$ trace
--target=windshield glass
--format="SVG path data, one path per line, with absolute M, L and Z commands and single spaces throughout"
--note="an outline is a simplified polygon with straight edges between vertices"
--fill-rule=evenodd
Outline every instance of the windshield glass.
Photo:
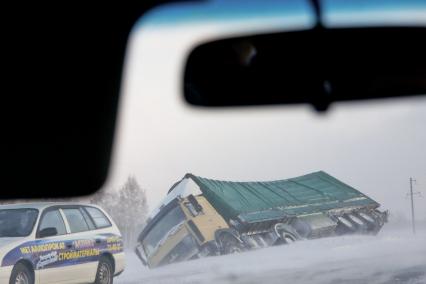
M 278 1 L 272 0 L 242 1 L 213 0 L 178 3 L 153 9 L 137 22 L 129 35 L 124 64 L 110 175 L 102 190 L 89 197 L 82 197 L 79 201 L 100 206 L 117 226 L 123 239 L 126 266 L 124 272 L 114 271 L 118 276 L 113 283 L 282 283 L 284 279 L 289 283 L 426 283 L 426 209 L 424 198 L 426 191 L 426 96 L 392 99 L 333 103 L 326 112 L 319 114 L 309 104 L 213 108 L 202 108 L 189 105 L 184 98 L 184 72 L 187 60 L 196 46 L 215 40 L 277 32 L 305 31 L 315 27 L 313 1 Z M 418 0 L 413 1 L 412 9 L 401 14 L 396 2 L 403 3 L 410 1 L 345 1 L 325 0 L 320 10 L 326 10 L 337 3 L 339 11 L 325 15 L 322 29 L 333 27 L 343 30 L 353 24 L 359 26 L 393 25 L 396 15 L 403 25 L 422 20 L 425 27 L 426 4 Z M 265 50 L 255 42 L 244 41 L 232 47 L 229 60 L 239 63 L 237 70 L 251 74 L 249 63 L 260 63 Z M 2 210 L 0 217 L 0 237 L 29 233 L 37 214 L 27 220 L 28 227 L 21 226 L 25 213 Z M 277 50 L 290 58 L 321 56 L 328 58 L 321 52 L 325 47 L 319 38 L 306 48 L 308 52 L 288 51 L 285 41 Z M 229 67 L 226 72 L 209 75 L 197 73 L 201 80 L 214 84 L 224 75 L 232 82 L 237 78 Z M 315 66 L 314 70 L 303 64 L 297 64 L 302 74 L 327 70 L 329 66 Z M 110 248 L 114 257 L 119 256 L 113 237 L 108 237 L 106 247 Z M 289 80 L 279 68 L 274 75 L 284 87 Z M 395 6 L 384 12 L 380 7 L 369 9 L 370 2 L 377 6 L 390 2 Z M 342 65 L 351 54 L 342 49 Z M 287 69 L 286 61 L 278 60 L 278 67 Z M 405 58 L 403 53 L 389 55 L 389 62 L 395 56 Z M 174 202 L 178 196 L 184 199 L 178 207 Z M 268 94 L 263 89 L 256 90 L 261 97 Z M 355 76 L 354 88 L 363 81 Z M 325 79 L 323 88 L 326 93 L 330 86 Z M 46 254 L 46 261 L 54 260 L 54 255 Z M 336 72 L 335 77 L 348 76 L 343 72 Z M 366 40 L 361 43 L 368 47 L 374 45 Z M 416 44 L 408 41 L 401 44 L 411 46 Z M 185 207 L 190 200 L 190 193 L 195 199 Z M 285 95 L 281 88 L 275 93 Z M 76 278 L 80 273 L 68 273 Z
M 142 241 L 133 245 L 143 247 L 150 269 L 146 271 L 136 255 L 129 253 L 129 268 L 117 279 L 122 282 L 171 283 L 225 283 L 228 275 L 235 275 L 235 282 L 278 283 L 284 278 L 293 283 L 387 283 L 405 276 L 412 280 L 424 276 L 426 220 L 426 210 L 417 194 L 413 195 L 417 237 L 412 235 L 410 184 L 410 176 L 417 181 L 412 183 L 413 192 L 424 192 L 426 160 L 424 122 L 426 118 L 426 100 L 422 97 L 402 99 L 334 103 L 326 113 L 319 115 L 308 105 L 232 108 L 196 108 L 186 104 L 182 96 L 182 73 L 189 53 L 200 43 L 249 31 L 261 31 L 259 23 L 267 23 L 266 29 L 309 29 L 310 21 L 301 13 L 289 23 L 287 15 L 273 16 L 280 8 L 264 14 L 270 21 L 226 21 L 234 18 L 214 20 L 185 23 L 186 18 L 176 10 L 160 10 L 147 16 L 134 27 L 127 55 L 126 72 L 123 88 L 114 165 L 108 189 L 120 188 L 131 175 L 145 192 L 148 212 L 164 204 L 171 188 L 184 192 L 202 192 L 202 212 L 187 223 L 195 239 L 209 244 L 222 246 L 218 252 L 199 246 L 195 256 L 225 254 L 218 257 L 201 259 L 166 267 L 156 270 L 157 263 L 168 263 L 188 257 L 164 245 L 173 227 L 179 224 L 177 214 L 170 212 L 158 220 Z M 274 227 L 283 214 L 301 217 L 278 232 Z M 229 237 L 216 234 L 229 227 L 241 234 L 243 245 Z M 284 11 L 295 11 L 300 8 L 293 7 Z M 128 206 L 128 211 L 142 207 Z M 240 256 L 232 254 L 244 250 Z M 190 278 L 196 272 L 198 279 Z M 215 77 L 202 79 L 215 81 Z M 204 269 L 215 266 L 214 271 Z M 256 248 L 269 247 L 266 251 Z M 182 21 L 170 21 L 177 17 Z
M 22 237 L 27 236 L 31 233 L 38 216 L 38 210 L 34 209 L 2 209 L 0 212 L 0 237 Z
M 142 242 L 145 252 L 148 257 L 152 254 L 161 243 L 163 241 L 164 237 L 168 235 L 171 231 L 179 225 L 185 220 L 185 216 L 183 212 L 179 206 L 176 206 L 168 212 L 160 219 L 156 223 L 146 236 Z

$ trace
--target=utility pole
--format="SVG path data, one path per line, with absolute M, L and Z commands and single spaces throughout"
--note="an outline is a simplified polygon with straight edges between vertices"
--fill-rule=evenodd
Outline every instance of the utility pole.
M 414 201 L 414 195 L 418 195 L 422 194 L 419 192 L 413 192 L 413 183 L 417 182 L 416 181 L 416 180 L 410 177 L 410 193 L 406 195 L 410 195 L 411 203 L 411 210 L 412 228 L 413 234 L 416 234 L 415 222 L 415 218 Z
M 411 206 L 411 212 L 412 222 L 412 226 L 413 234 L 417 233 L 416 232 L 415 227 L 415 215 L 414 208 L 413 191 L 413 178 L 410 177 L 410 190 Z

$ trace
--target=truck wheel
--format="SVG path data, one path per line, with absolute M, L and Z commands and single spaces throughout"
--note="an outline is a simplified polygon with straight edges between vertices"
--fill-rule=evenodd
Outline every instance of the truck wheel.
M 99 262 L 96 277 L 95 284 L 113 284 L 113 270 L 111 262 L 106 257 L 102 257 Z
M 279 223 L 274 226 L 274 228 L 275 232 L 279 238 L 279 239 L 276 244 L 289 244 L 294 242 L 297 240 L 301 239 L 301 238 L 297 232 L 290 226 L 285 224 Z
M 219 243 L 220 243 L 222 249 L 222 253 L 225 254 L 231 254 L 240 253 L 244 251 L 244 247 L 239 240 L 238 240 L 232 235 L 227 233 L 221 235 Z
M 12 271 L 11 277 L 9 283 L 12 284 L 33 284 L 34 282 L 34 276 L 32 272 L 23 264 L 21 263 L 17 263 L 19 264 L 16 264 Z
M 296 237 L 292 234 L 288 232 L 284 231 L 283 230 L 280 234 L 281 240 L 282 240 L 282 244 L 290 244 L 295 242 L 296 241 Z

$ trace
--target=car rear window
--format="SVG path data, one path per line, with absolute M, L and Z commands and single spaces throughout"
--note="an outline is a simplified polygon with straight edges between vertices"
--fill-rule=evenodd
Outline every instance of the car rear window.
M 71 233 L 74 233 L 86 231 L 90 230 L 82 214 L 79 209 L 75 208 L 64 208 L 66 209 L 62 209 L 67 219 L 68 223 L 70 227 Z
M 102 228 L 111 226 L 111 224 L 110 222 L 103 212 L 96 208 L 92 207 L 84 207 L 92 218 L 97 228 Z

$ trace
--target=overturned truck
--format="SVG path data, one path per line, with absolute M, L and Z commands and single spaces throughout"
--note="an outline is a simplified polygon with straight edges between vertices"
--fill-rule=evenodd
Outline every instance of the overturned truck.
M 144 264 L 153 267 L 180 261 L 212 255 L 235 253 L 251 249 L 289 243 L 299 240 L 358 233 L 363 234 L 376 234 L 387 220 L 387 212 L 378 211 L 379 204 L 364 194 L 324 172 L 321 171 L 294 178 L 267 182 L 236 182 L 213 180 L 188 174 L 171 188 L 160 207 L 154 210 L 139 237 L 136 252 Z

